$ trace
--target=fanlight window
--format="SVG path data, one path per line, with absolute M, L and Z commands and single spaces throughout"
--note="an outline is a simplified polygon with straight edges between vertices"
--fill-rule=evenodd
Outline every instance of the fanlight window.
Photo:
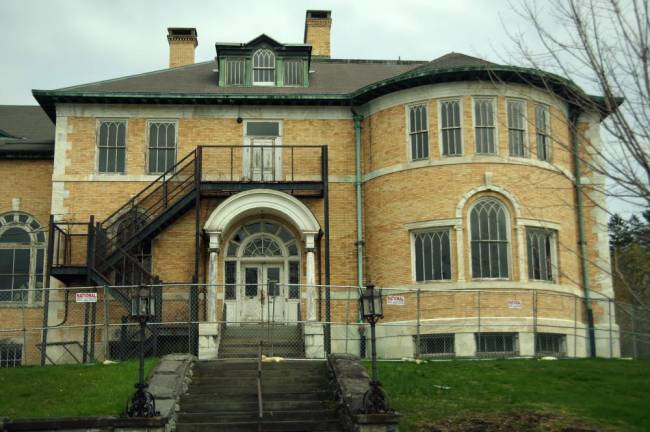
M 254 53 L 252 58 L 253 68 L 253 84 L 260 85 L 275 85 L 275 57 L 272 51 L 268 49 L 260 49 Z
M 246 246 L 243 252 L 243 256 L 248 257 L 265 257 L 282 256 L 282 251 L 280 245 L 273 239 L 269 237 L 265 236 L 261 236 L 249 242 Z
M 509 250 L 507 212 L 502 203 L 492 198 L 487 198 L 479 201 L 473 208 L 470 215 L 472 272 L 474 278 L 509 278 L 509 267 L 508 260 Z
M 283 257 L 285 248 L 288 257 L 298 257 L 299 253 L 298 248 L 298 243 L 293 234 L 283 226 L 272 222 L 254 222 L 241 227 L 232 238 L 228 245 L 226 257 Z

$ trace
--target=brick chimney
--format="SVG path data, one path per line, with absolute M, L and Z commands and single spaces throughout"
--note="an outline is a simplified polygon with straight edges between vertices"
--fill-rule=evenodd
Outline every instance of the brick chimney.
M 195 49 L 198 44 L 197 33 L 195 28 L 168 28 L 168 33 L 167 37 L 169 44 L 169 68 L 194 64 L 195 60 Z
M 329 58 L 330 56 L 330 33 L 332 20 L 331 19 L 331 11 L 327 10 L 307 10 L 306 15 L 304 38 L 304 43 L 312 45 L 312 55 L 315 56 Z

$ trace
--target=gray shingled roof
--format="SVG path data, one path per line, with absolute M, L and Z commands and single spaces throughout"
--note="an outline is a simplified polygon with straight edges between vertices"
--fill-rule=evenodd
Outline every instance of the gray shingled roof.
M 310 87 L 268 87 L 264 86 L 244 87 L 225 87 L 217 85 L 216 61 L 211 61 L 121 78 L 59 89 L 61 91 L 102 93 L 103 92 L 169 93 L 228 94 L 238 93 L 245 94 L 347 94 L 369 84 L 398 75 L 425 64 L 424 62 L 343 60 L 322 60 L 316 59 L 311 62 Z
M 0 137 L 0 158 L 51 158 L 53 155 L 55 128 L 54 124 L 40 106 L 0 105 L 0 130 L 11 137 Z

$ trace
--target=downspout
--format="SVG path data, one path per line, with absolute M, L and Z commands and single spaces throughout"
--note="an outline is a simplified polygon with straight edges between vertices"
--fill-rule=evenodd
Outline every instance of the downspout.
M 355 201 L 356 205 L 356 223 L 357 239 L 356 243 L 357 253 L 357 285 L 360 290 L 364 282 L 364 274 L 363 276 L 364 267 L 363 263 L 364 255 L 363 227 L 362 220 L 362 188 L 361 159 L 361 122 L 363 117 L 351 109 L 353 115 L 355 139 L 355 189 L 356 197 Z
M 362 211 L 362 185 L 361 162 L 361 123 L 363 116 L 359 115 L 351 108 L 354 123 L 355 145 L 355 188 L 356 220 L 357 242 L 356 240 L 357 256 L 357 285 L 360 296 L 364 281 L 364 247 L 363 234 Z M 365 327 L 359 326 L 360 340 L 360 357 L 365 357 L 366 349 Z M 364 322 L 359 310 L 358 323 Z
M 578 134 L 577 130 L 578 126 L 578 118 L 579 114 L 575 108 L 570 108 L 569 116 L 570 118 L 570 129 L 573 153 L 574 155 L 574 173 L 576 196 L 576 202 L 578 217 L 578 229 L 581 271 L 584 294 L 583 299 L 587 313 L 588 336 L 591 357 L 596 357 L 595 332 L 593 312 L 591 301 L 589 278 L 588 272 L 587 245 L 585 234 L 584 222 L 582 189 L 581 176 L 581 163 L 579 149 Z

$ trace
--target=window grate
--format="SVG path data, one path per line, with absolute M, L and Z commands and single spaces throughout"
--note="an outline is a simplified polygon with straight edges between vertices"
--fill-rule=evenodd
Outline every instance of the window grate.
M 102 121 L 99 126 L 98 147 L 99 154 L 98 161 L 98 172 L 103 173 L 125 173 L 126 143 L 126 122 L 120 121 Z
M 442 101 L 440 105 L 441 113 L 440 115 L 441 119 L 442 153 L 445 156 L 455 156 L 462 155 L 462 141 L 461 128 L 460 105 L 460 100 L 448 100 L 446 101 Z
M 429 154 L 428 137 L 428 131 L 427 110 L 426 105 L 417 105 L 409 108 L 409 132 L 411 148 L 411 160 L 421 160 L 428 159 Z
M 566 356 L 566 335 L 562 334 L 548 333 L 537 333 L 535 340 L 535 351 L 537 355 L 545 355 L 561 357 Z
M 479 99 L 475 99 L 475 130 L 476 152 L 478 154 L 496 154 L 495 123 L 495 98 L 481 98 Z
M 455 338 L 454 334 L 425 334 L 419 336 L 419 343 L 418 352 L 420 356 L 431 357 L 451 357 L 455 355 Z M 416 338 L 416 344 L 417 342 L 417 336 Z
M 448 230 L 442 230 L 438 231 L 424 232 L 414 234 L 415 261 L 416 281 L 421 282 L 435 280 L 447 280 L 451 279 L 451 264 L 450 239 Z
M 518 333 L 502 333 L 496 332 L 494 333 L 475 333 L 476 350 L 477 355 L 488 356 L 515 356 L 519 354 L 518 341 Z
M 20 344 L 9 342 L 0 342 L 0 368 L 11 368 L 20 367 L 22 364 L 22 345 Z

